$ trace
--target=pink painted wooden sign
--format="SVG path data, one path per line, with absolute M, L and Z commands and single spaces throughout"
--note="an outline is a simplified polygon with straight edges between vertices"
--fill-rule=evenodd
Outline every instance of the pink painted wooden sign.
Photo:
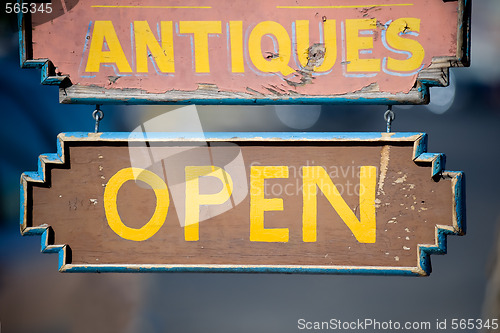
M 203 1 L 76 0 L 62 2 L 62 6 L 50 14 L 40 12 L 21 14 L 20 19 L 22 66 L 27 67 L 42 66 L 43 83 L 60 85 L 60 102 L 65 103 L 176 103 L 225 104 L 352 103 L 391 104 L 428 102 L 428 86 L 447 84 L 449 67 L 468 65 L 470 1 L 414 0 L 335 0 Z

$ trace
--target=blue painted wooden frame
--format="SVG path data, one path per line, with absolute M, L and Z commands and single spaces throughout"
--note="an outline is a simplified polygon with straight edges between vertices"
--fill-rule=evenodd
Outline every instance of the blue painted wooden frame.
M 457 34 L 457 52 L 455 57 L 435 57 L 431 66 L 421 71 L 416 79 L 415 86 L 409 93 L 399 93 L 395 94 L 359 91 L 343 95 L 315 96 L 266 96 L 262 97 L 246 96 L 219 97 L 217 93 L 209 97 L 199 98 L 195 97 L 187 98 L 178 98 L 166 97 L 161 94 L 145 93 L 138 91 L 132 94 L 132 89 L 121 90 L 115 89 L 93 88 L 90 94 L 88 88 L 82 90 L 72 85 L 69 76 L 56 74 L 55 68 L 50 59 L 34 59 L 29 56 L 31 49 L 31 42 L 25 32 L 32 29 L 26 15 L 21 12 L 18 16 L 20 63 L 22 68 L 36 68 L 41 69 L 41 83 L 45 85 L 56 85 L 60 86 L 59 98 L 61 103 L 68 104 L 166 104 L 185 105 L 189 104 L 212 105 L 261 105 L 284 104 L 358 104 L 381 105 L 414 104 L 427 104 L 430 100 L 429 88 L 433 86 L 447 86 L 449 82 L 449 67 L 466 67 L 470 65 L 470 38 L 471 0 L 449 0 L 457 2 L 458 25 Z M 24 0 L 17 0 L 19 4 Z
M 74 132 L 59 134 L 57 142 L 57 153 L 40 155 L 37 172 L 26 172 L 21 175 L 20 194 L 20 226 L 22 235 L 41 235 L 41 251 L 45 253 L 59 253 L 58 267 L 60 272 L 233 272 L 256 273 L 304 273 L 386 275 L 424 276 L 431 274 L 430 254 L 445 254 L 447 250 L 447 235 L 464 235 L 466 231 L 465 212 L 465 177 L 462 171 L 448 171 L 444 169 L 445 158 L 443 154 L 427 153 L 427 135 L 423 133 L 349 133 L 315 132 L 301 133 L 297 132 L 211 133 L 147 133 L 147 138 L 141 133 L 92 133 Z M 144 141 L 179 141 L 177 140 L 190 141 L 270 142 L 295 142 L 299 141 L 318 142 L 352 142 L 356 143 L 371 142 L 386 144 L 401 142 L 413 142 L 413 159 L 415 163 L 432 166 L 430 177 L 441 177 L 451 180 L 453 195 L 453 226 L 435 225 L 435 244 L 418 244 L 418 264 L 414 267 L 326 266 L 281 266 L 259 265 L 255 266 L 237 265 L 75 265 L 67 262 L 68 244 L 50 244 L 52 228 L 48 225 L 29 227 L 27 219 L 28 183 L 45 183 L 47 176 L 46 164 L 65 164 L 64 146 L 66 142 L 86 141 L 93 142 Z

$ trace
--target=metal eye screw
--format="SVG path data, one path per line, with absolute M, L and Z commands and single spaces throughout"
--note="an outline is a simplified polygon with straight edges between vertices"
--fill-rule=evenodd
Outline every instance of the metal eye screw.
M 103 111 L 100 109 L 100 105 L 96 105 L 96 109 L 93 111 L 92 116 L 95 120 L 95 133 L 98 133 L 99 131 L 99 124 L 102 119 L 103 119 L 104 115 Z
M 389 133 L 391 132 L 391 125 L 395 118 L 395 114 L 392 110 L 392 105 L 389 105 L 387 110 L 384 114 L 384 118 L 386 122 L 386 132 Z

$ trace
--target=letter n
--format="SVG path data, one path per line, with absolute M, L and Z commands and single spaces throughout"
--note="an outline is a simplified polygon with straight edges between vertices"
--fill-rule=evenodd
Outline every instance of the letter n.
M 376 237 L 375 191 L 376 183 L 376 167 L 372 166 L 362 166 L 360 172 L 359 220 L 344 200 L 324 168 L 319 166 L 306 166 L 302 167 L 303 177 L 303 242 L 315 242 L 317 237 L 317 187 L 321 190 L 329 202 L 349 228 L 359 243 L 375 243 Z

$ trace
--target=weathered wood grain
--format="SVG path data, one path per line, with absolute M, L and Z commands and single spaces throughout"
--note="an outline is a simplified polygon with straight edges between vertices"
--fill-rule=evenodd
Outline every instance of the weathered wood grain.
M 98 134 L 68 134 L 60 136 L 61 154 L 58 158 L 43 157 L 38 175 L 26 173 L 22 176 L 24 213 L 21 228 L 24 234 L 43 233 L 46 249 L 61 253 L 60 271 L 97 271 L 158 270 L 319 272 L 424 275 L 431 273 L 428 254 L 446 252 L 445 234 L 463 234 L 465 230 L 463 211 L 462 174 L 444 171 L 442 155 L 425 153 L 425 135 L 417 134 L 348 134 L 342 135 L 293 133 L 286 137 L 270 134 L 252 137 L 229 133 L 208 137 L 211 148 L 192 145 L 201 139 L 164 137 L 158 136 L 149 142 L 153 155 L 159 152 L 181 151 L 174 160 L 164 159 L 180 167 L 193 162 L 184 149 L 191 147 L 189 153 L 196 157 L 211 152 L 214 165 L 224 168 L 225 164 L 217 156 L 233 156 L 236 146 L 243 158 L 244 180 L 233 175 L 234 186 L 247 191 L 242 202 L 227 201 L 231 209 L 200 222 L 198 241 L 186 241 L 172 190 L 168 212 L 164 225 L 150 238 L 141 242 L 123 239 L 110 228 L 105 214 L 104 195 L 108 180 L 121 169 L 132 166 L 129 152 L 136 156 L 138 147 L 129 147 L 130 142 L 139 143 L 140 139 L 136 137 L 127 142 L 127 136 L 103 137 Z M 318 222 L 317 241 L 306 243 L 302 237 L 303 192 L 301 171 L 303 166 L 323 166 L 345 201 L 359 218 L 359 196 L 354 189 L 359 183 L 359 166 L 374 166 L 377 170 L 376 196 L 373 204 L 376 208 L 376 243 L 360 243 L 323 194 L 318 195 Z M 288 166 L 290 177 L 281 179 L 268 178 L 265 198 L 283 198 L 283 211 L 265 211 L 264 228 L 289 228 L 288 242 L 250 242 L 250 198 L 248 190 L 250 167 L 255 165 Z M 132 228 L 141 228 L 154 213 L 157 198 L 150 187 L 137 185 L 129 181 L 122 186 L 117 197 L 118 210 L 124 224 Z M 217 193 L 221 184 L 216 182 L 207 187 L 209 193 Z M 214 144 L 223 140 L 237 145 L 217 148 Z M 157 166 L 151 166 L 151 170 L 162 176 Z M 174 185 L 168 175 L 166 179 L 169 187 Z
M 206 8 L 149 8 L 147 4 L 134 0 L 124 1 L 110 0 L 100 1 L 99 6 L 88 0 L 81 0 L 66 12 L 51 17 L 50 22 L 42 13 L 19 15 L 21 65 L 26 68 L 42 68 L 42 83 L 60 86 L 59 98 L 61 103 L 105 104 L 318 104 L 424 104 L 429 102 L 429 87 L 448 85 L 448 68 L 470 66 L 470 15 L 471 1 L 461 0 L 450 1 L 426 0 L 410 3 L 392 0 L 380 0 L 369 5 L 321 1 L 321 5 L 289 0 L 252 2 L 218 2 Z M 91 71 L 86 66 L 91 58 L 89 49 L 95 34 L 95 23 L 110 21 L 130 70 L 120 71 L 115 60 L 103 60 L 97 70 Z M 399 19 L 414 19 L 421 23 L 419 29 L 408 24 L 396 39 L 416 41 L 424 50 L 420 67 L 397 71 L 387 68 L 388 59 L 406 60 L 416 56 L 417 51 L 409 47 L 388 45 L 386 35 L 389 25 Z M 207 45 L 206 72 L 197 68 L 197 51 L 192 42 L 194 34 L 180 32 L 180 22 L 218 22 L 221 31 L 206 35 Z M 248 41 L 253 29 L 262 22 L 273 22 L 280 25 L 289 40 L 281 44 L 271 30 L 261 41 L 263 64 L 258 64 Z M 140 52 L 136 48 L 133 22 L 148 22 L 150 36 L 149 47 L 146 73 L 139 69 L 137 63 Z M 172 41 L 164 45 L 163 53 L 171 56 L 170 62 L 175 64 L 175 69 L 162 71 L 158 67 L 159 52 L 152 49 L 161 42 L 160 22 L 172 23 Z M 347 52 L 347 33 L 347 20 L 373 20 L 374 24 L 369 30 L 359 30 L 359 36 L 365 42 L 354 42 L 358 53 Z M 356 59 L 375 59 L 381 63 L 375 70 L 349 69 L 349 65 Z M 282 73 L 277 68 L 265 69 L 265 64 L 281 57 L 286 57 L 284 63 L 290 70 Z M 336 57 L 327 71 L 315 72 L 333 53 Z M 297 31 L 305 31 L 303 22 L 308 22 L 308 43 L 298 37 Z M 336 42 L 328 44 L 325 40 L 328 31 Z M 185 5 L 183 1 L 171 1 L 168 6 Z M 241 32 L 232 26 L 233 22 L 241 22 Z M 106 50 L 108 46 L 104 43 L 93 48 Z M 299 45 L 305 43 L 311 47 L 298 50 Z M 240 59 L 241 65 L 232 64 Z

